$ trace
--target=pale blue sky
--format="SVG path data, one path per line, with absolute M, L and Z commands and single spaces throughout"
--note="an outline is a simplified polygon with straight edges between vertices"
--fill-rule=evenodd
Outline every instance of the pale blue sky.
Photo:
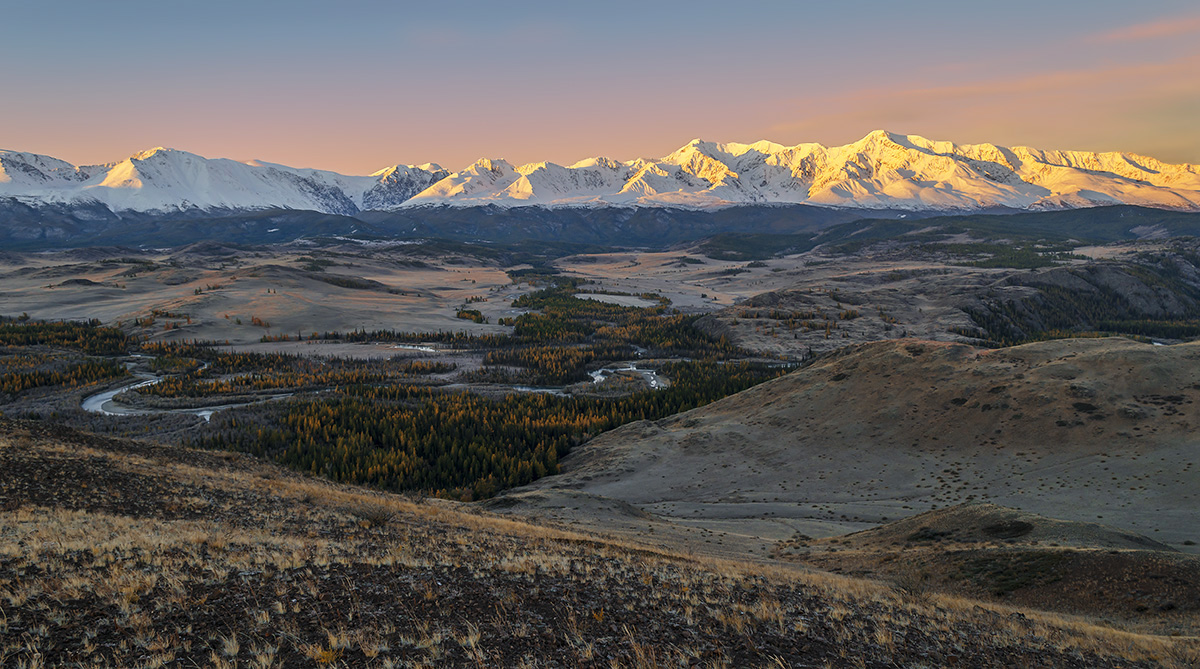
M 878 127 L 964 143 L 986 141 L 1054 148 L 1136 151 L 1175 161 L 1200 162 L 1200 6 L 1193 0 L 968 3 L 931 0 L 920 2 L 611 2 L 439 3 L 263 1 L 155 2 L 0 1 L 0 147 L 45 153 L 80 164 L 118 160 L 140 149 L 163 144 L 213 157 L 253 158 L 362 174 L 395 163 L 438 162 L 454 170 L 481 156 L 568 163 L 601 153 L 618 159 L 663 155 L 696 136 L 718 141 L 849 142 Z

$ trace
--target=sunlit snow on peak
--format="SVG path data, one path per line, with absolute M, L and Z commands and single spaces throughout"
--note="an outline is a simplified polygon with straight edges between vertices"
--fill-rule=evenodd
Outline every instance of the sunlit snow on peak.
M 502 158 L 482 158 L 452 174 L 437 164 L 393 165 L 366 176 L 351 176 L 315 169 L 293 167 L 256 160 L 237 163 L 157 146 L 110 165 L 77 167 L 50 156 L 0 150 L 0 196 L 19 197 L 24 201 L 101 203 L 115 210 L 244 209 L 286 208 L 350 215 L 363 210 L 432 205 L 467 206 L 489 205 L 722 207 L 743 204 L 800 203 L 829 206 L 923 210 L 1040 209 L 1119 203 L 1182 209 L 1200 209 L 1200 175 L 1195 165 L 1173 165 L 1135 154 L 1045 150 L 988 144 L 966 145 L 876 129 L 854 143 L 832 147 L 809 143 L 787 146 L 765 140 L 748 143 L 721 143 L 695 138 L 663 158 L 620 161 L 606 157 L 585 158 L 566 166 L 550 162 L 531 162 L 517 167 Z

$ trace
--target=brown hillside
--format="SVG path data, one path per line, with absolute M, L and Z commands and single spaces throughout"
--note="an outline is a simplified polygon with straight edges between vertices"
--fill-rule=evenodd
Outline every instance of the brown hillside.
M 1063 521 L 989 504 L 965 504 L 921 514 L 850 535 L 818 540 L 795 539 L 778 543 L 775 554 L 781 559 L 798 561 L 835 572 L 892 582 L 912 593 L 946 592 L 1020 606 L 1100 618 L 1141 630 L 1173 634 L 1193 634 L 1200 622 L 1200 557 L 1179 553 L 1146 537 L 1098 524 Z
M 490 517 L 452 504 L 424 503 L 309 479 L 242 456 L 204 453 L 94 437 L 41 425 L 0 422 L 0 666 L 430 667 L 435 666 L 589 667 L 720 666 L 937 666 L 1182 667 L 1199 656 L 1190 642 L 1127 633 L 1038 614 L 1019 615 L 947 596 L 918 601 L 885 586 L 786 568 L 769 569 L 650 552 L 596 538 Z
M 986 503 L 970 503 L 926 512 L 870 529 L 838 537 L 837 542 L 840 546 L 859 548 L 878 548 L 938 544 L 960 546 L 971 544 L 998 545 L 1042 545 L 1099 549 L 1167 551 L 1174 552 L 1171 547 L 1140 535 L 1101 524 L 1065 521 Z
M 928 510 L 973 501 L 986 501 L 1068 520 L 1098 522 L 1125 528 L 1188 552 L 1200 538 L 1200 395 L 1200 344 L 1152 346 L 1120 338 L 1050 341 L 994 351 L 953 343 L 900 340 L 855 346 L 819 359 L 806 368 L 695 411 L 660 421 L 630 424 L 591 441 L 564 459 L 565 474 L 535 483 L 539 510 L 553 509 L 555 491 L 614 498 L 687 526 L 725 533 L 722 545 L 755 546 L 754 540 L 842 534 Z

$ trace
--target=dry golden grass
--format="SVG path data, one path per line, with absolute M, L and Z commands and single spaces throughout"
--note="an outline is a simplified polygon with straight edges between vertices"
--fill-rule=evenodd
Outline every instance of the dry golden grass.
M 969 662 L 976 666 L 1187 666 L 1196 651 L 1190 642 L 1124 632 L 1059 616 L 1022 612 L 938 594 L 922 602 L 889 586 L 783 565 L 765 565 L 683 556 L 485 514 L 469 507 L 371 492 L 310 479 L 244 457 L 152 447 L 0 422 L 0 620 L 0 666 L 210 666 L 225 667 L 342 666 L 400 667 L 437 666 L 839 666 Z M 56 481 L 38 476 L 47 462 L 57 467 L 87 466 L 97 474 L 88 494 L 50 496 Z M 153 477 L 159 487 L 139 487 L 136 475 Z M 122 514 L 112 499 L 137 501 Z

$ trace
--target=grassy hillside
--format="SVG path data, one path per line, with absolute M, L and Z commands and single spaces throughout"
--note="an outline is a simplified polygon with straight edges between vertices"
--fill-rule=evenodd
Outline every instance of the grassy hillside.
M 379 494 L 303 477 L 245 457 L 100 438 L 43 425 L 4 421 L 0 431 L 0 666 L 418 666 L 947 666 L 1185 666 L 1196 658 L 1194 647 L 1180 641 L 1120 632 L 1079 621 L 988 606 L 950 597 L 914 598 L 890 587 L 791 568 L 712 561 L 613 543 L 598 537 L 492 517 L 458 505 Z
M 760 538 L 773 540 L 797 532 L 816 537 L 842 534 L 929 510 L 970 502 L 988 502 L 1063 519 L 1111 524 L 1187 552 L 1194 552 L 1200 517 L 1195 499 L 1200 482 L 1193 428 L 1200 420 L 1200 345 L 1153 346 L 1120 338 L 1055 340 L 1002 349 L 983 349 L 942 342 L 897 340 L 852 346 L 821 356 L 799 370 L 701 408 L 662 420 L 629 423 L 576 448 L 561 463 L 562 475 L 535 482 L 530 488 L 547 495 L 586 493 L 626 502 L 700 534 L 711 529 L 713 543 L 746 549 Z
M 1096 523 L 1068 522 L 989 504 L 965 504 L 924 513 L 860 532 L 818 540 L 795 539 L 779 543 L 776 553 L 784 559 L 799 561 L 833 571 L 893 581 L 914 594 L 933 591 L 947 592 L 1019 606 L 1101 617 L 1141 631 L 1190 635 L 1200 621 L 1200 557 L 1181 553 L 1143 536 Z

